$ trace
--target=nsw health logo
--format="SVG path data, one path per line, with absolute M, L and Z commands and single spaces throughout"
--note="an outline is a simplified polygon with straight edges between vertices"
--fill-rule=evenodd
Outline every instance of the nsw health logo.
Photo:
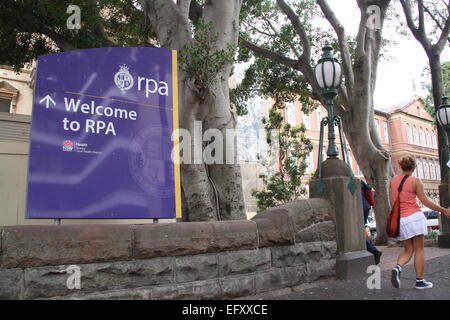
M 73 150 L 73 142 L 69 140 L 65 140 L 62 145 L 63 151 L 72 152 Z

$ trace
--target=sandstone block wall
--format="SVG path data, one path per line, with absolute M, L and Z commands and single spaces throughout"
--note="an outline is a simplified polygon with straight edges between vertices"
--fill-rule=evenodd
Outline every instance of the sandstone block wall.
M 104 225 L 16 226 L 0 227 L 0 299 L 229 299 L 248 296 L 279 289 L 288 288 L 324 277 L 334 276 L 337 250 L 333 213 L 328 202 L 322 199 L 311 199 L 298 201 L 262 212 L 249 221 L 195 222 L 164 223 L 148 225 Z M 66 282 L 72 275 L 70 268 L 73 264 L 80 269 L 80 289 L 69 287 Z

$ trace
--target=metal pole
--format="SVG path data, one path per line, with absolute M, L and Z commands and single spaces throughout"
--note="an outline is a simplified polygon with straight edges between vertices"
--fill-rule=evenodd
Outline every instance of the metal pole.
M 328 112 L 329 125 L 328 136 L 329 143 L 327 153 L 327 158 L 332 158 L 334 159 L 339 158 L 339 152 L 336 145 L 335 138 L 336 140 L 335 131 L 335 127 L 334 129 L 335 124 L 333 110 L 333 104 L 334 98 L 338 92 L 334 89 L 325 89 L 323 94 L 325 98 Z
M 324 127 L 329 123 L 329 119 L 326 117 L 321 120 L 320 129 L 319 147 L 318 158 L 318 163 L 317 167 L 318 173 L 318 178 L 321 179 L 321 173 L 322 161 L 323 161 L 322 157 L 323 141 L 324 131 Z
M 323 144 L 324 128 L 327 124 L 331 123 L 330 122 L 328 117 L 324 117 L 321 121 L 320 130 L 319 148 L 318 157 L 318 164 L 317 168 L 318 172 L 318 177 L 319 181 L 317 185 L 317 190 L 321 196 L 323 196 L 324 188 L 325 190 L 325 185 L 322 180 L 322 175 L 321 171 L 322 167 L 322 154 Z

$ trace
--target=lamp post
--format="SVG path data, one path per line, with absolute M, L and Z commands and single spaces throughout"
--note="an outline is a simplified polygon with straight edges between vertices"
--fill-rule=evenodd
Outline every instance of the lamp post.
M 360 186 L 359 181 L 355 179 L 349 159 L 342 127 L 342 121 L 339 115 L 334 115 L 334 101 L 341 83 L 341 66 L 333 55 L 331 46 L 327 45 L 322 49 L 323 53 L 314 69 L 316 84 L 320 87 L 326 106 L 328 115 L 322 119 L 320 126 L 320 134 L 318 164 L 317 171 L 314 177 L 310 182 L 310 197 L 326 198 L 334 209 L 334 218 L 336 229 L 336 239 L 338 255 L 336 259 L 336 275 L 341 279 L 362 276 L 369 266 L 374 264 L 373 255 L 366 250 L 365 234 L 361 226 L 364 225 L 362 210 L 361 192 L 356 192 Z M 329 125 L 327 159 L 324 163 L 324 179 L 322 179 L 322 152 L 325 126 Z M 336 144 L 335 125 L 338 125 L 343 161 L 339 159 L 339 153 Z M 349 192 L 342 187 L 349 180 L 348 187 Z
M 448 138 L 446 148 L 447 153 L 445 158 L 441 151 L 440 158 L 442 165 L 449 165 L 442 163 L 450 158 L 450 106 L 447 95 L 442 97 L 442 102 L 437 111 L 436 114 L 437 121 L 441 127 L 445 130 Z M 441 214 L 440 216 L 439 227 L 440 231 L 438 237 L 438 243 L 439 247 L 450 248 L 450 219 L 445 216 Z M 448 206 L 450 201 L 449 186 L 449 179 L 448 168 L 442 172 L 448 172 L 441 178 L 443 179 L 439 187 L 440 201 L 441 206 L 446 207 Z
M 335 132 L 334 128 L 335 124 L 335 118 L 333 114 L 333 103 L 341 83 L 341 66 L 337 59 L 333 55 L 331 46 L 327 45 L 322 49 L 323 53 L 314 69 L 314 73 L 317 84 L 321 88 L 321 92 L 325 100 L 328 113 L 328 125 L 329 123 L 328 137 L 329 143 L 327 151 L 327 158 L 338 158 L 339 154 L 335 141 Z
M 442 102 L 439 108 L 436 113 L 436 117 L 438 122 L 443 128 L 447 134 L 448 139 L 447 146 L 447 152 L 449 152 L 450 150 L 450 144 L 449 146 L 450 140 L 450 106 L 447 95 L 442 97 Z
M 324 128 L 327 124 L 329 126 L 328 133 L 328 140 L 327 159 L 339 159 L 339 152 L 336 144 L 335 125 L 338 125 L 340 137 L 343 158 L 350 170 L 351 179 L 348 187 L 352 194 L 354 194 L 356 188 L 351 163 L 346 163 L 349 161 L 345 140 L 342 128 L 342 122 L 339 116 L 335 115 L 333 111 L 334 100 L 338 93 L 338 89 L 341 84 L 341 65 L 333 55 L 331 46 L 327 45 L 322 49 L 323 53 L 317 64 L 314 68 L 314 74 L 317 85 L 320 87 L 322 95 L 325 99 L 328 116 L 323 118 L 321 123 L 320 130 L 319 152 L 318 163 L 318 170 L 317 174 L 318 180 L 317 189 L 322 196 L 325 186 L 322 180 L 322 155 Z

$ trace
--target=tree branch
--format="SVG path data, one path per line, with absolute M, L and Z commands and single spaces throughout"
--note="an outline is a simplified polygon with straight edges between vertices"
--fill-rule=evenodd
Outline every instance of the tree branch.
M 189 19 L 195 24 L 197 24 L 199 20 L 202 16 L 203 10 L 202 6 L 198 4 L 199 3 L 195 0 L 192 0 L 190 4 L 189 15 Z
M 271 51 L 267 49 L 262 48 L 255 44 L 244 39 L 244 38 L 240 37 L 239 40 L 240 44 L 244 46 L 258 54 L 263 56 L 273 61 L 294 69 L 299 70 L 297 66 L 298 65 L 298 61 L 293 59 L 288 58 L 276 53 Z
M 433 6 L 436 11 L 437 15 L 443 20 L 446 20 L 439 11 L 436 5 L 436 3 L 433 3 Z M 447 9 L 449 10 L 450 9 L 448 5 L 444 2 L 446 1 L 442 1 Z M 426 5 L 425 8 L 426 9 L 427 9 Z
M 62 36 L 55 32 L 51 29 L 43 25 L 39 28 L 38 32 L 43 34 L 47 36 L 54 41 L 59 48 L 63 51 L 69 51 L 77 49 L 71 42 L 67 41 L 66 37 Z
M 425 27 L 424 10 L 424 7 L 423 0 L 419 0 L 417 3 L 419 16 L 419 25 L 418 30 L 423 34 L 427 33 L 426 32 Z
M 407 22 L 407 24 L 414 36 L 422 45 L 427 53 L 431 52 L 431 44 L 426 36 L 425 31 L 423 26 L 422 29 L 416 27 L 415 25 L 412 17 L 411 4 L 409 0 L 400 0 Z
M 438 28 L 442 31 L 443 29 L 443 25 L 442 27 L 441 23 L 434 15 L 428 7 L 424 6 L 424 9 L 425 11 L 436 24 Z M 439 12 L 438 15 L 442 18 L 443 18 L 441 14 L 440 16 Z
M 301 57 L 300 55 L 299 60 L 303 60 L 304 63 L 309 63 L 311 56 L 311 47 L 309 39 L 303 26 L 298 17 L 295 13 L 290 7 L 284 0 L 276 0 L 281 9 L 285 14 L 291 22 L 300 38 L 301 39 L 303 51 Z
M 183 17 L 188 18 L 189 16 L 191 4 L 191 0 L 177 0 L 177 5 L 180 11 L 180 13 Z
M 441 31 L 442 32 L 444 31 L 444 27 L 442 25 L 441 21 L 439 21 L 427 6 L 423 6 L 425 11 L 431 18 L 436 24 Z M 448 11 L 448 15 L 446 19 L 438 10 L 435 3 L 433 5 L 437 15 L 443 20 L 447 21 L 446 22 L 450 19 L 447 18 L 450 16 L 450 7 L 444 2 L 446 1 L 442 1 L 446 7 Z M 450 43 L 450 37 L 447 37 L 447 42 Z
M 253 24 L 251 25 L 245 22 L 242 22 L 242 25 L 244 25 L 246 29 L 250 31 L 250 30 L 259 34 L 273 39 L 280 36 L 278 32 L 277 31 L 272 29 L 272 31 L 275 33 L 271 34 L 269 33 L 259 29 L 258 27 Z
M 446 22 L 443 29 L 442 30 L 441 35 L 439 39 L 435 45 L 435 46 L 439 53 L 440 52 L 444 49 L 446 42 L 449 41 L 450 25 L 450 8 L 448 8 L 448 13 Z
M 320 89 L 317 84 L 315 80 L 314 71 L 311 65 L 311 46 L 309 38 L 303 25 L 296 14 L 291 8 L 284 0 L 277 0 L 277 3 L 288 18 L 291 22 L 300 38 L 302 43 L 302 47 L 303 51 L 294 67 L 294 69 L 298 70 L 303 73 L 303 74 L 310 84 L 312 88 L 313 95 L 320 96 Z
M 363 21 L 363 19 L 361 19 L 359 26 L 358 32 L 356 37 L 356 41 L 355 60 L 357 60 L 362 59 L 365 55 L 366 53 L 365 48 L 366 30 L 367 32 L 366 25 L 366 21 Z
M 109 39 L 104 30 L 104 28 L 103 24 L 99 24 L 93 29 L 93 33 L 100 38 L 109 46 L 117 46 L 117 43 L 116 43 Z M 103 20 L 99 12 L 97 5 L 97 1 L 95 0 L 89 0 L 94 11 L 97 16 Z
M 424 17 L 424 12 L 426 9 L 424 5 L 422 0 L 418 0 L 419 20 L 419 28 L 416 28 L 413 21 L 411 10 L 411 4 L 409 0 L 399 0 L 403 8 L 409 29 L 410 29 L 416 39 L 421 43 L 424 48 L 425 52 L 429 55 L 435 53 L 440 53 L 444 48 L 449 38 L 450 28 L 450 8 L 447 6 L 449 13 L 445 24 L 443 28 L 440 36 L 436 44 L 432 45 L 430 41 L 427 37 L 425 32 Z M 438 27 L 441 25 L 434 19 Z
M 177 50 L 181 50 L 185 44 L 189 43 L 192 39 L 190 27 L 186 17 L 183 17 L 178 7 L 173 1 L 161 0 L 140 0 L 142 8 L 149 19 L 157 35 L 158 40 L 163 48 L 172 48 Z

